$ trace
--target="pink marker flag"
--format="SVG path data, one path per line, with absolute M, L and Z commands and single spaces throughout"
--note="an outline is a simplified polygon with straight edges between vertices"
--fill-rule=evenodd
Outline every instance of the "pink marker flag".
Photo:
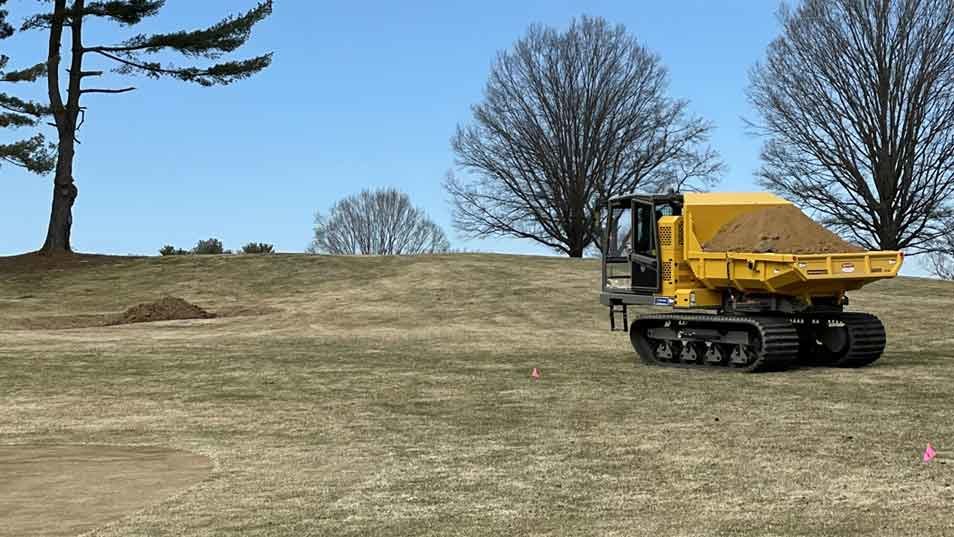
M 930 443 L 928 443 L 923 455 L 923 462 L 927 463 L 934 459 L 936 455 L 936 451 Z
M 538 368 L 533 368 L 531 375 L 533 379 L 537 380 L 541 378 L 541 374 Z

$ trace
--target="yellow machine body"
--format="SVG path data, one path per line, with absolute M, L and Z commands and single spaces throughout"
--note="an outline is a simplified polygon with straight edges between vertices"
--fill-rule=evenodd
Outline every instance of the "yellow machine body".
M 846 291 L 854 290 L 874 281 L 897 276 L 903 260 L 903 253 L 895 251 L 876 251 L 802 255 L 778 253 L 732 252 L 703 251 L 702 245 L 711 238 L 726 224 L 740 215 L 767 207 L 792 205 L 787 201 L 770 193 L 686 193 L 681 216 L 663 216 L 658 222 L 661 289 L 657 296 L 671 298 L 675 308 L 711 308 L 721 305 L 726 288 L 743 294 L 754 293 L 796 297 L 807 303 L 814 297 L 842 296 Z

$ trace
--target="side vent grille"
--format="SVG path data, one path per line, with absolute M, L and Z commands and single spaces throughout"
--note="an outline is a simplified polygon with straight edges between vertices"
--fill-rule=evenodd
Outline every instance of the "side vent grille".
M 672 246 L 673 236 L 673 232 L 672 227 L 666 226 L 668 227 L 661 227 L 659 230 L 659 240 L 661 246 Z
M 673 279 L 673 263 L 670 261 L 665 261 L 662 265 L 662 271 L 661 276 L 664 281 L 672 283 Z

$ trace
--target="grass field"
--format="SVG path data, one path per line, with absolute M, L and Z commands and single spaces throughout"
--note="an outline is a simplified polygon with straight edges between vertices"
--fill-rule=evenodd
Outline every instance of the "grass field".
M 408 258 L 344 258 L 277 255 L 96 261 L 60 271 L 0 262 L 0 445 L 143 445 L 183 450 L 211 458 L 212 471 L 199 484 L 120 517 L 98 523 L 95 536 L 262 535 L 276 536 L 679 535 L 880 535 L 951 536 L 954 526 L 954 284 L 909 278 L 879 283 L 853 295 L 852 308 L 875 312 L 886 321 L 890 348 L 876 366 L 858 370 L 814 369 L 751 375 L 663 369 L 636 365 L 627 337 L 607 332 L 606 310 L 598 304 L 599 265 L 595 261 L 491 255 L 463 255 Z M 86 321 L 165 294 L 176 295 L 228 316 L 209 320 L 82 328 Z M 938 459 L 923 465 L 919 455 L 929 440 L 938 447 Z M 0 535 L 23 535 L 23 528 L 0 523 Z M 533 366 L 543 371 L 539 382 L 528 378 Z

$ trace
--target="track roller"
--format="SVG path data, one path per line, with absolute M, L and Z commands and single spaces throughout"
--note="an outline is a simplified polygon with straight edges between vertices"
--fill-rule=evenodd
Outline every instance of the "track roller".
M 630 337 L 633 345 L 643 362 L 654 365 L 677 367 L 719 368 L 751 372 L 786 369 L 793 363 L 798 356 L 799 336 L 795 327 L 787 318 L 779 316 L 732 316 L 689 314 L 643 315 L 634 321 L 630 328 Z

